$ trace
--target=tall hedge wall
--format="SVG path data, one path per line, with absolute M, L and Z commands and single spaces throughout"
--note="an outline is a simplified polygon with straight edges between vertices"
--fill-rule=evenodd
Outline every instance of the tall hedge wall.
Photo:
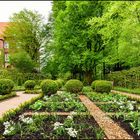
M 106 78 L 108 79 L 106 80 L 112 81 L 114 82 L 114 86 L 119 86 L 129 88 L 140 88 L 140 67 L 135 67 L 133 68 L 132 68 L 128 70 L 124 70 L 110 73 L 111 74 L 108 74 Z
M 40 74 L 41 73 L 19 73 L 18 71 L 14 70 L 12 70 L 0 69 L 0 79 L 3 79 L 4 78 L 13 80 L 16 85 L 22 85 L 25 81 L 30 80 L 42 80 L 47 78 L 51 78 L 49 76 Z

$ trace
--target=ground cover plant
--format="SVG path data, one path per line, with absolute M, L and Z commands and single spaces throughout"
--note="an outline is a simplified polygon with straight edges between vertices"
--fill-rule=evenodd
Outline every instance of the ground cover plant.
M 33 110 L 36 111 L 46 111 L 50 112 L 50 111 L 54 112 L 59 111 L 67 112 L 72 111 L 83 112 L 87 111 L 86 107 L 81 103 L 77 95 L 76 94 L 68 93 L 70 92 L 61 91 L 56 94 L 50 96 L 50 97 L 46 95 L 47 96 L 45 96 L 41 99 L 37 101 L 33 104 L 29 106 L 29 109 L 33 111 Z
M 128 99 L 128 97 L 118 94 L 110 93 L 104 93 L 90 92 L 84 92 L 84 94 L 88 97 L 94 102 L 110 102 L 116 100 L 117 101 L 121 100 L 122 101 L 127 101 Z
M 9 121 L 4 122 L 1 126 L 0 132 L 3 138 L 12 139 L 67 139 L 75 138 L 80 139 L 102 139 L 106 136 L 105 135 L 96 122 L 91 116 L 80 116 L 75 114 L 75 112 L 73 112 L 68 116 L 54 116 L 50 115 L 46 116 L 37 115 L 37 114 L 31 117 L 32 116 L 27 116 L 21 115 L 18 117 Z

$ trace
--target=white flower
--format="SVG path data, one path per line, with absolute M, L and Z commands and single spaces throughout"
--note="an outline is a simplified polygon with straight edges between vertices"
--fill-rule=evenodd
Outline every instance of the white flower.
M 137 110 L 140 110 L 140 106 L 136 107 L 139 109 Z
M 119 101 L 121 102 L 115 102 L 119 105 L 123 105 L 123 102 Z
M 65 98 L 65 101 L 69 101 L 69 99 L 67 98 Z
M 33 123 L 33 119 L 29 117 L 25 118 L 24 115 L 20 115 L 19 118 L 19 120 L 27 124 L 29 124 Z
M 125 108 L 123 107 L 125 106 L 120 106 L 121 109 Z
M 73 119 L 73 117 L 74 116 L 71 115 L 67 116 L 67 119 Z
M 79 131 L 77 131 L 73 128 L 66 128 L 67 132 L 67 133 L 70 135 L 68 136 L 75 137 L 77 136 L 77 132 Z
M 58 129 L 58 128 L 63 126 L 63 124 L 59 122 L 55 122 L 54 125 L 54 130 Z
M 47 101 L 49 99 L 48 96 L 44 96 L 43 99 Z
M 130 102 L 127 107 L 128 107 L 129 110 L 133 110 L 134 108 L 132 104 Z
M 77 112 L 71 111 L 73 112 L 70 112 L 71 115 L 77 115 Z
M 7 122 L 9 121 L 7 121 L 2 124 L 6 127 L 5 128 L 3 135 L 8 135 L 14 131 L 15 129 L 15 123 L 12 121 Z

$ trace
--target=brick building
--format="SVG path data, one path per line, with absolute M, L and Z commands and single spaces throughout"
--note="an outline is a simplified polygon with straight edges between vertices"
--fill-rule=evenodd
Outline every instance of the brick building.
M 5 40 L 5 38 L 3 34 L 5 30 L 5 29 L 8 25 L 10 23 L 6 22 L 0 22 L 0 54 L 1 60 L 3 60 L 2 64 L 3 62 L 3 65 L 2 66 L 6 68 L 10 66 L 9 63 L 9 52 L 8 51 L 9 45 Z

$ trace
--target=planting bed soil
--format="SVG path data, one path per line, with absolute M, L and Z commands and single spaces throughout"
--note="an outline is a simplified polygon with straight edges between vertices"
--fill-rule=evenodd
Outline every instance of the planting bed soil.
M 82 139 L 104 139 L 105 137 L 105 135 L 96 122 L 91 116 L 78 116 L 73 114 L 72 116 L 72 114 L 68 116 L 54 116 L 50 115 L 46 116 L 35 115 L 31 117 L 25 116 L 27 117 L 23 116 L 16 117 L 16 118 L 11 120 L 10 124 L 5 124 L 5 127 L 2 123 L 0 126 L 1 129 L 0 130 L 1 135 L 3 135 L 3 138 L 10 139 L 67 139 L 73 138 Z M 7 131 L 6 129 L 7 126 Z

